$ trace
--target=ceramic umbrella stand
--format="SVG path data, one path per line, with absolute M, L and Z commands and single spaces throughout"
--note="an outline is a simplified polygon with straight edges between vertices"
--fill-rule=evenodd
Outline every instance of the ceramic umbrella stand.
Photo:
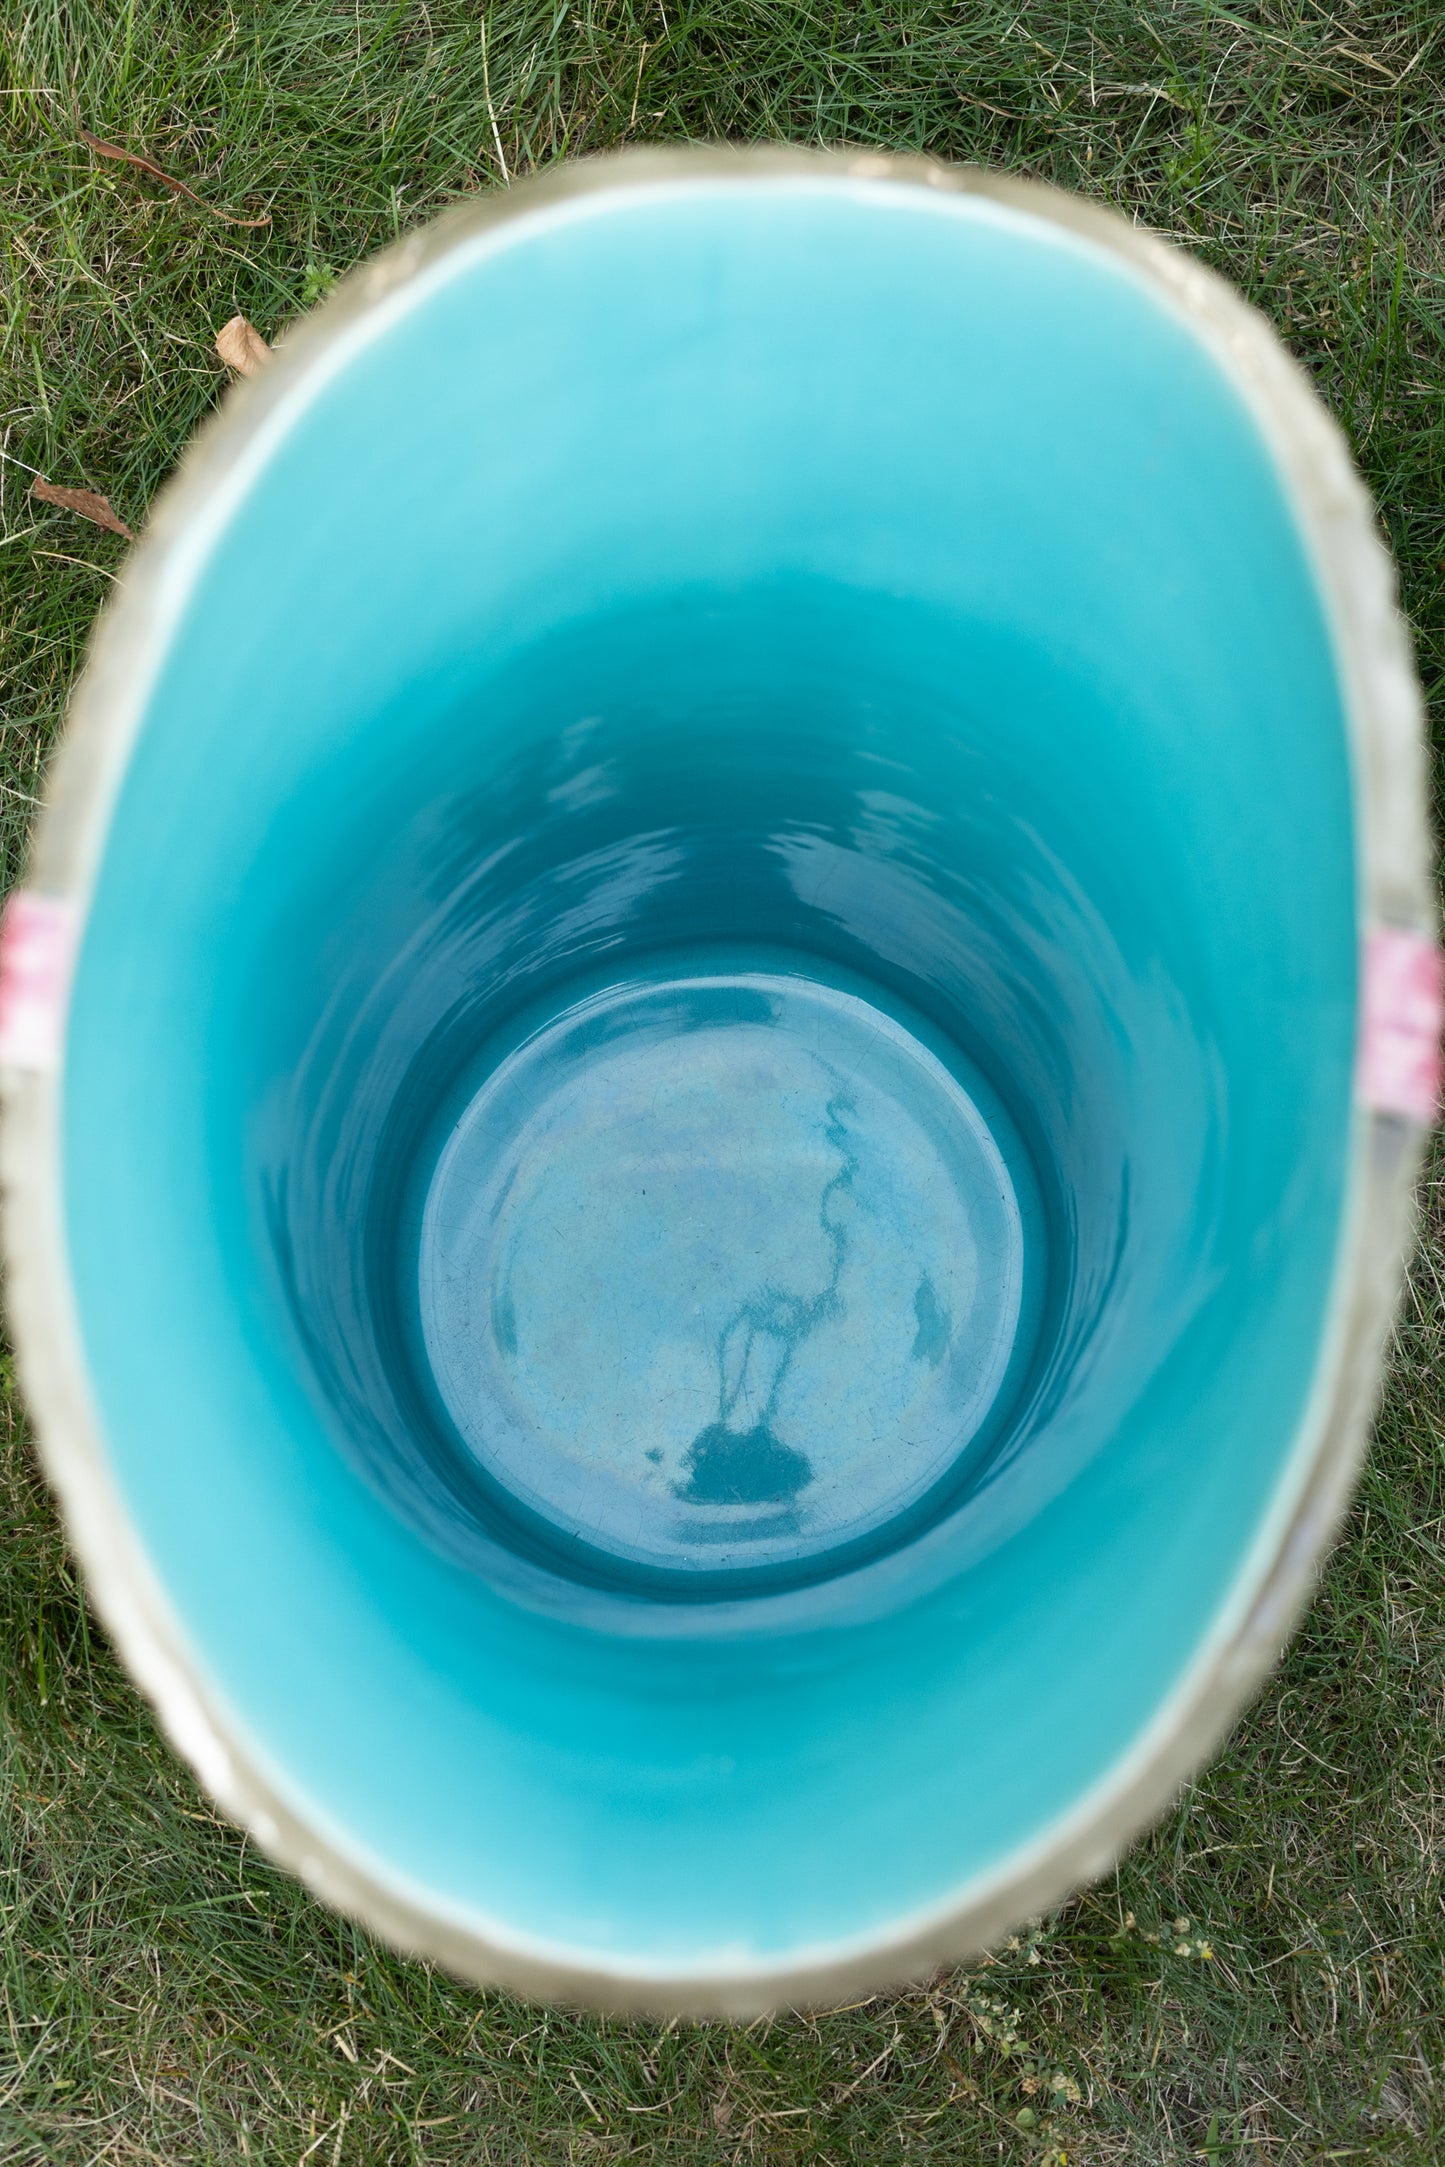
M 466 209 L 359 271 L 199 437 L 127 571 L 89 663 L 5 949 L 7 1239 L 24 1379 L 75 1543 L 121 1650 L 205 1784 L 272 1854 L 385 1934 L 479 1978 L 614 2005 L 742 2012 L 878 1984 L 973 1949 L 1105 1864 L 1215 1742 L 1279 1646 L 1355 1470 L 1403 1256 L 1417 1139 L 1431 1112 L 1436 993 L 1416 695 L 1387 565 L 1339 436 L 1263 322 L 1199 266 L 1103 213 L 1047 191 L 904 161 L 696 152 L 575 167 Z

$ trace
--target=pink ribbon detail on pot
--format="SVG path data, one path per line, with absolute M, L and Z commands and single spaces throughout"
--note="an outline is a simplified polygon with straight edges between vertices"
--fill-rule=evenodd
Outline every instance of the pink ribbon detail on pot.
M 1445 1015 L 1445 957 L 1431 939 L 1416 930 L 1381 926 L 1368 935 L 1364 959 L 1361 1028 L 1357 1082 L 1360 1099 L 1375 1112 L 1398 1115 L 1428 1127 L 1436 1120 L 1441 1094 L 1441 1036 Z
M 12 894 L 0 920 L 0 1066 L 43 1070 L 54 1065 L 59 1056 L 61 1024 L 75 948 L 76 911 L 71 901 L 23 889 Z

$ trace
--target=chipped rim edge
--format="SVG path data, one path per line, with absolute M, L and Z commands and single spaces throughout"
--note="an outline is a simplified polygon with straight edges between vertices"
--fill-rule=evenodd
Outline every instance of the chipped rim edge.
M 597 2007 L 672 2015 L 740 2017 L 882 1987 L 978 1952 L 1014 1924 L 1105 1871 L 1204 1760 L 1279 1655 L 1343 1513 L 1359 1468 L 1413 1227 L 1413 1185 L 1425 1130 L 1354 1100 L 1344 1208 L 1316 1371 L 1289 1461 L 1295 1489 L 1263 1527 L 1212 1630 L 1143 1733 L 1100 1782 L 1023 1851 L 924 1913 L 834 1950 L 806 1951 L 725 1974 L 601 1965 L 594 1956 L 520 1947 L 417 1888 L 295 1808 L 198 1663 L 120 1498 L 89 1389 L 67 1263 L 61 1171 L 63 1056 L 49 1068 L 5 1071 L 0 1149 L 4 1247 L 23 1392 L 35 1417 L 42 1458 L 97 1608 L 170 1739 L 220 1806 L 317 1894 L 405 1952 L 433 1960 L 477 1983 Z M 975 195 L 1101 249 L 1132 272 L 1211 352 L 1253 413 L 1288 495 L 1326 607 L 1350 735 L 1357 845 L 1357 923 L 1361 937 L 1389 925 L 1434 939 L 1433 850 L 1426 817 L 1422 709 L 1392 567 L 1342 434 L 1263 316 L 1194 258 L 1114 212 L 1039 183 L 913 158 L 783 147 L 616 152 L 555 170 L 449 212 L 359 269 L 193 437 L 100 621 L 50 775 L 32 846 L 26 887 L 71 904 L 81 928 L 144 699 L 135 693 L 165 636 L 157 611 L 176 546 L 272 414 L 335 339 L 422 272 L 487 230 L 601 191 L 795 179 L 879 183 Z

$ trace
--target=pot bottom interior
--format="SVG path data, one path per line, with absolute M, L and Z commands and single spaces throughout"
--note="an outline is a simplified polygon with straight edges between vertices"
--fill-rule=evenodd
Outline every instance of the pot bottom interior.
M 417 1157 L 412 1208 L 402 1215 L 399 1264 L 415 1285 L 410 1345 L 421 1388 L 485 1496 L 484 1513 L 521 1523 L 564 1573 L 577 1551 L 614 1580 L 682 1595 L 818 1577 L 908 1537 L 968 1478 L 1010 1405 L 1036 1336 L 1039 1222 L 1032 1176 L 1012 1123 L 985 1079 L 923 1019 L 875 991 L 819 978 L 814 959 L 696 952 L 593 986 L 489 1049 L 456 1088 Z

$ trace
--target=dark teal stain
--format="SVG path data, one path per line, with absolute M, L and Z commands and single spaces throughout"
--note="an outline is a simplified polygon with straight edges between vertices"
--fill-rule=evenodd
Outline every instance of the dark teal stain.
M 687 1502 L 714 1505 L 755 1505 L 792 1499 L 811 1479 L 811 1466 L 806 1456 L 776 1439 L 766 1421 L 745 1432 L 734 1432 L 718 1422 L 706 1427 L 688 1450 L 689 1480 L 685 1486 L 675 1487 L 674 1494 Z
M 951 1334 L 951 1321 L 947 1313 L 940 1308 L 931 1279 L 925 1274 L 916 1292 L 913 1305 L 917 1322 L 917 1331 L 911 1356 L 937 1367 L 946 1352 Z
M 517 1347 L 515 1311 L 509 1288 L 502 1288 L 494 1297 L 492 1307 L 492 1328 L 497 1343 L 508 1356 L 515 1356 Z
M 809 1459 L 776 1438 L 770 1426 L 785 1379 L 801 1342 L 839 1309 L 838 1293 L 847 1251 L 847 1230 L 831 1215 L 834 1198 L 852 1190 L 858 1165 L 842 1116 L 855 1109 L 841 1091 L 828 1101 L 826 1139 L 839 1153 L 843 1163 L 822 1189 L 819 1218 L 833 1254 L 828 1283 L 810 1300 L 769 1286 L 739 1310 L 724 1329 L 719 1342 L 719 1419 L 701 1431 L 687 1452 L 688 1482 L 673 1489 L 676 1496 L 691 1503 L 760 1503 L 795 1497 L 813 1477 Z M 729 1421 L 756 1365 L 772 1372 L 760 1420 L 747 1432 L 729 1428 Z

